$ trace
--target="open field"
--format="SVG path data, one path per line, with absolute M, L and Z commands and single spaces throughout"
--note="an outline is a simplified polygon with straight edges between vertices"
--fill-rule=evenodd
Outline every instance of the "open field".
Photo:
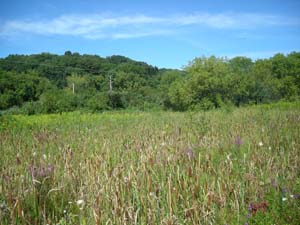
M 0 218 L 1 224 L 183 224 L 300 224 L 300 107 L 298 103 L 293 105 L 248 107 L 230 111 L 190 112 L 183 113 L 167 112 L 119 112 L 96 114 L 72 113 L 45 115 L 2 117 L 0 127 L 0 176 Z

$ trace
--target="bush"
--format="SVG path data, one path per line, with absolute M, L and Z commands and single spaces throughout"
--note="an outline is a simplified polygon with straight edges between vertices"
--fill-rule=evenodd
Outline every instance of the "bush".
M 76 97 L 70 93 L 67 92 L 63 90 L 50 90 L 41 95 L 40 102 L 43 114 L 44 113 L 53 113 L 73 111 L 77 106 L 76 101 Z
M 38 102 L 25 102 L 20 109 L 20 112 L 23 114 L 30 115 L 42 113 L 42 107 L 41 103 L 37 101 Z
M 190 110 L 194 111 L 205 110 L 211 110 L 215 108 L 215 107 L 214 103 L 207 98 L 203 98 L 199 103 L 195 104 L 190 107 Z
M 108 103 L 110 107 L 110 108 L 115 109 L 125 108 L 124 107 L 124 103 L 122 98 L 122 94 L 120 92 L 112 91 L 108 93 L 108 99 L 109 99 Z
M 87 103 L 87 106 L 90 110 L 95 111 L 101 111 L 109 109 L 109 105 L 108 104 L 109 100 L 108 96 L 104 93 L 100 92 L 102 93 L 98 93 L 89 99 Z

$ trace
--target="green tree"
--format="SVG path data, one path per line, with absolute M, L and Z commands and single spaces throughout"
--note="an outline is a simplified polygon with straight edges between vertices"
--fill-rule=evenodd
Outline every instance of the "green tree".
M 42 94 L 40 98 L 40 102 L 42 110 L 42 112 L 47 113 L 58 113 L 70 111 L 72 111 L 77 108 L 75 107 L 77 106 L 76 99 L 73 95 L 63 90 L 52 89 Z
M 108 110 L 110 108 L 109 105 L 109 98 L 106 92 L 100 92 L 96 94 L 89 99 L 87 105 L 90 110 L 95 111 L 99 111 Z

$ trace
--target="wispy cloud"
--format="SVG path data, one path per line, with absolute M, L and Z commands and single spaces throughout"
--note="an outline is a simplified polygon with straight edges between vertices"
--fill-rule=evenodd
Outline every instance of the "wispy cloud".
M 300 26 L 300 18 L 285 18 L 281 16 L 258 14 L 251 14 L 247 13 L 241 14 L 231 14 L 227 13 L 221 14 L 195 13 L 193 14 L 172 15 L 163 17 L 159 17 L 143 15 L 120 16 L 104 15 L 65 15 L 51 19 L 38 21 L 28 20 L 21 20 L 7 21 L 0 26 L 0 36 L 12 36 L 26 33 L 42 35 L 68 35 L 77 36 L 90 39 L 121 39 L 160 35 L 167 35 L 182 28 L 190 26 L 201 26 L 216 29 L 240 29 L 247 30 L 259 27 L 280 26 Z

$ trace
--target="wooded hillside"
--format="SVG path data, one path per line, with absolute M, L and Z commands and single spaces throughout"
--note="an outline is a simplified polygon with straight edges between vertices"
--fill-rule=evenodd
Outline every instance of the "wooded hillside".
M 104 58 L 96 55 L 83 55 L 66 51 L 64 55 L 45 53 L 30 55 L 11 55 L 0 60 L 0 110 L 30 114 L 41 113 L 49 113 L 87 109 L 93 111 L 128 108 L 146 109 L 153 108 L 169 109 L 181 111 L 195 109 L 209 109 L 231 105 L 239 106 L 247 104 L 256 104 L 272 102 L 281 100 L 294 101 L 299 99 L 300 91 L 300 52 L 293 52 L 287 55 L 275 54 L 272 58 L 254 61 L 246 57 L 237 57 L 230 59 L 213 57 L 204 57 L 196 58 L 181 70 L 162 69 L 121 56 L 113 56 Z

